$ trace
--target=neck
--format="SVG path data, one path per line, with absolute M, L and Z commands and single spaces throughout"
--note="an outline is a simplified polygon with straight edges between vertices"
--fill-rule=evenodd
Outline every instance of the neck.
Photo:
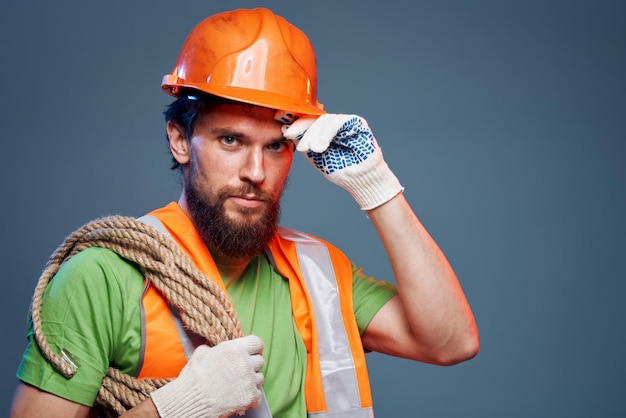
M 224 256 L 216 251 L 210 250 L 216 265 L 223 279 L 227 283 L 233 283 L 238 280 L 252 259 L 248 258 L 244 259 L 238 259 Z

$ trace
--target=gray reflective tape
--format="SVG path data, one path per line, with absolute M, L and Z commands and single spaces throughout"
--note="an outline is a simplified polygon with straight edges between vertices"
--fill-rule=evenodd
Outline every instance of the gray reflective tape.
M 301 232 L 279 227 L 279 233 L 283 238 L 293 241 L 296 246 L 299 266 L 312 302 L 316 326 L 323 390 L 328 413 L 308 415 L 312 416 L 352 417 L 356 418 L 373 417 L 373 412 L 371 408 L 362 409 L 356 371 L 341 311 L 337 282 L 328 249 L 326 245 Z
M 187 360 L 190 358 L 198 344 L 197 342 L 197 338 L 194 338 L 184 325 L 177 310 L 168 303 L 169 308 L 175 324 L 176 329 L 183 347 L 184 353 Z M 146 215 L 137 219 L 141 222 L 153 227 L 170 238 L 172 237 L 157 217 Z
M 193 342 L 193 338 L 190 331 L 187 329 L 185 327 L 176 308 L 169 304 L 168 304 L 171 314 L 175 324 L 176 329 L 183 347 L 184 353 L 187 360 L 189 360 L 195 349 L 199 344 Z
M 134 377 L 138 376 L 143 367 L 145 359 L 146 343 L 146 315 L 144 303 L 143 304 L 145 294 L 147 290 L 150 285 L 150 281 L 146 277 L 146 281 L 139 301 L 140 311 L 141 331 L 140 354 L 135 372 Z
M 373 408 L 362 408 L 357 410 L 335 413 L 331 415 L 325 412 L 309 413 L 307 415 L 308 418 L 354 418 L 374 418 Z
M 155 228 L 160 232 L 166 235 L 171 238 L 171 236 L 164 226 L 163 225 L 156 217 L 148 215 L 146 215 L 139 218 L 138 217 L 138 221 Z

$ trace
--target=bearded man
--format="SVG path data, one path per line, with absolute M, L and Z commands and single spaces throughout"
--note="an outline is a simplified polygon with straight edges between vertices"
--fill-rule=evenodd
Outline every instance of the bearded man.
M 159 231 L 183 251 L 207 281 L 220 287 L 234 308 L 244 335 L 212 346 L 192 330 L 179 311 L 134 262 L 107 248 L 89 247 L 70 257 L 47 285 L 45 295 L 33 309 L 33 323 L 42 326 L 49 348 L 31 334 L 18 374 L 20 382 L 12 408 L 11 417 L 84 417 L 94 414 L 97 396 L 109 367 L 138 379 L 168 379 L 122 415 L 130 417 L 226 417 L 238 414 L 260 417 L 373 417 L 373 408 L 364 353 L 373 351 L 438 365 L 450 365 L 472 358 L 478 352 L 478 335 L 474 319 L 453 269 L 406 201 L 403 187 L 387 165 L 367 121 L 356 115 L 326 113 L 316 96 L 315 59 L 309 41 L 301 31 L 265 8 L 221 13 L 205 20 L 188 36 L 173 72 L 164 77 L 162 88 L 177 99 L 165 111 L 167 137 L 174 168 L 182 170 L 183 188 L 179 199 L 139 219 Z M 349 192 L 374 225 L 387 252 L 397 286 L 368 277 L 338 249 L 322 239 L 278 226 L 281 198 L 296 150 L 302 153 L 321 174 Z M 73 367 L 70 379 L 47 351 L 62 353 L 62 361 Z

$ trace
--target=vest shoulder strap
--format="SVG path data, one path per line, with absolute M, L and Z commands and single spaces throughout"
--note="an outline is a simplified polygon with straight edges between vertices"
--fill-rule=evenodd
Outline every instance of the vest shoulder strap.
M 323 241 L 296 230 L 280 227 L 277 232 L 280 239 L 290 241 L 291 245 L 283 243 L 277 246 L 271 245 L 273 263 L 279 262 L 286 271 L 295 271 L 304 288 L 312 312 L 317 359 L 313 359 L 320 369 L 314 373 L 319 375 L 321 381 L 308 382 L 307 407 L 310 416 L 337 416 L 354 418 L 369 417 L 373 416 L 369 384 L 363 351 L 352 307 L 352 270 L 349 260 L 340 252 Z M 318 396 L 311 396 L 313 387 L 321 385 L 323 400 L 319 400 L 319 386 L 316 390 Z M 294 250 L 297 263 L 293 260 L 294 254 L 285 254 Z M 287 260 L 291 260 L 291 269 L 286 266 Z M 311 397 L 315 397 L 317 401 L 313 402 Z M 277 265 L 279 272 L 282 267 Z

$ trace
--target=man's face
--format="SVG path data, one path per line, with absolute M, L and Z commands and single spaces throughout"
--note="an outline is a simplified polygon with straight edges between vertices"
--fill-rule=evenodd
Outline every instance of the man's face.
M 292 143 L 284 139 L 280 128 L 281 124 L 273 119 L 273 110 L 248 105 L 229 104 L 216 106 L 200 118 L 189 141 L 188 160 L 184 162 L 184 193 L 188 211 L 196 228 L 208 246 L 229 257 L 247 259 L 263 252 L 277 225 L 280 209 L 280 200 L 292 162 L 294 148 Z

